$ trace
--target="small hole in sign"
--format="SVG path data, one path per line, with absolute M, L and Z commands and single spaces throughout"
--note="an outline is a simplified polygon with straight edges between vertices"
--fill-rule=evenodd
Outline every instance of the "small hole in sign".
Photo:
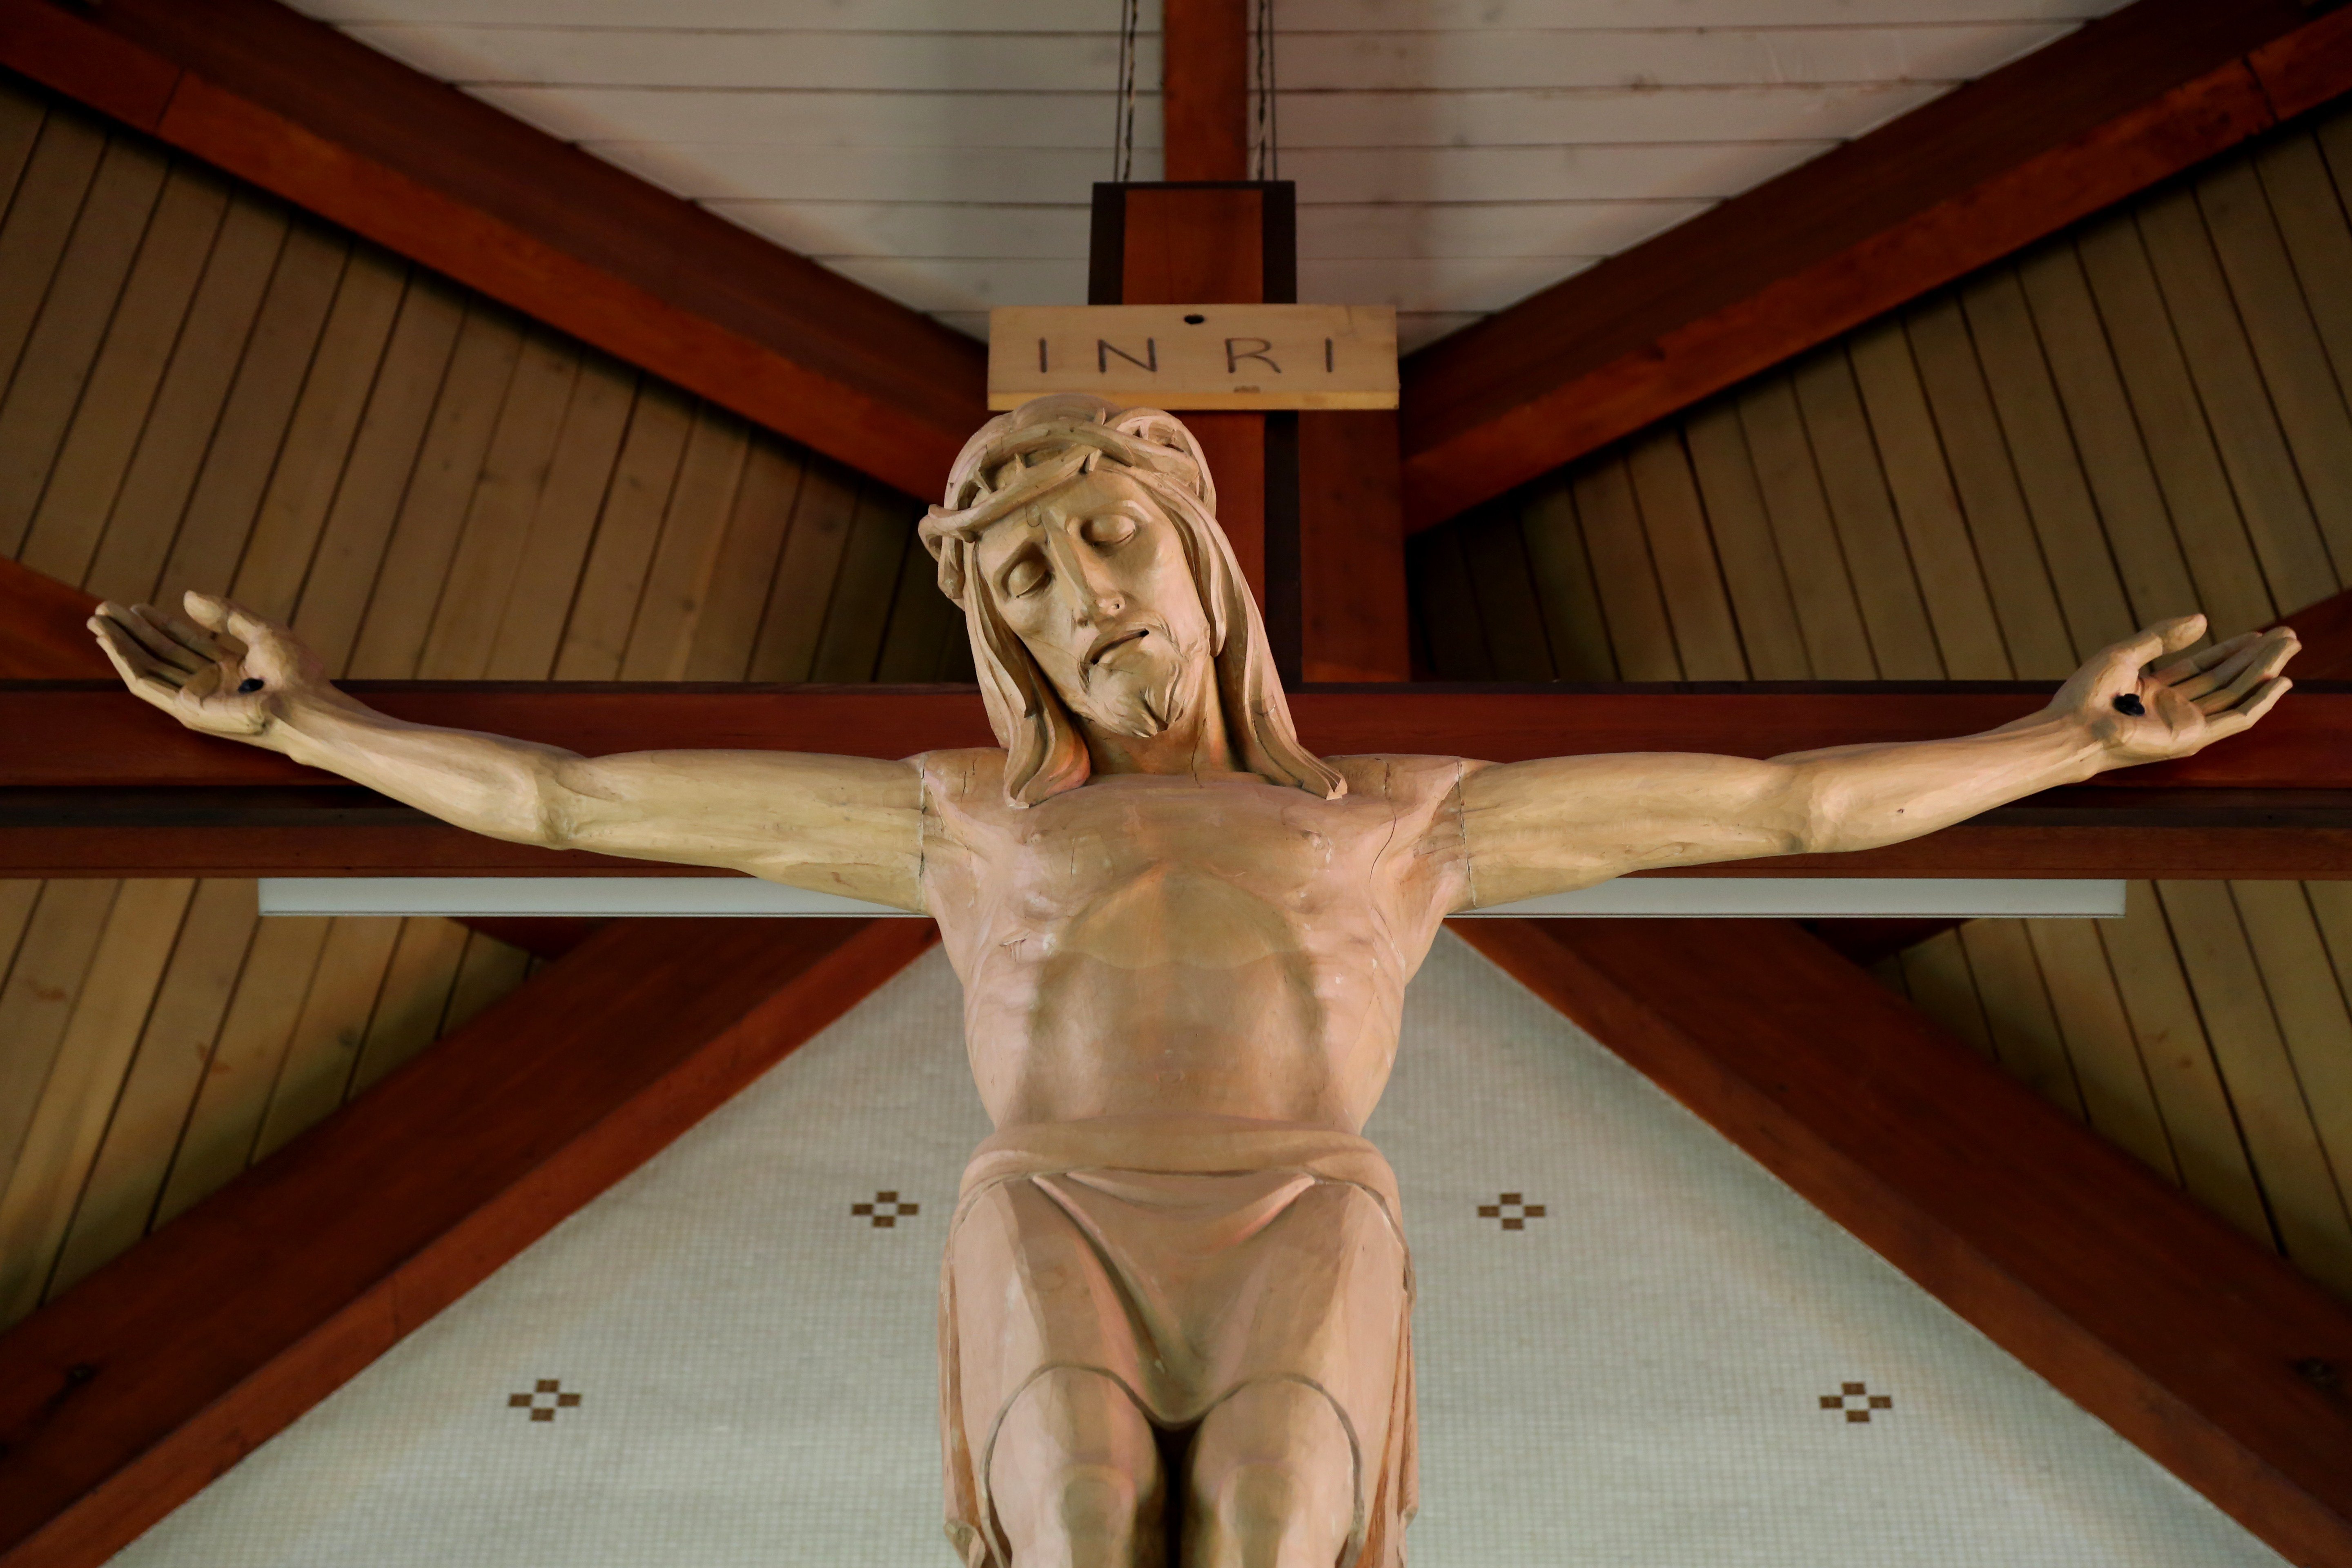
M 1195 313 L 1184 315 L 1183 320 L 1186 324 L 1202 324 L 1205 321 L 1205 316 Z

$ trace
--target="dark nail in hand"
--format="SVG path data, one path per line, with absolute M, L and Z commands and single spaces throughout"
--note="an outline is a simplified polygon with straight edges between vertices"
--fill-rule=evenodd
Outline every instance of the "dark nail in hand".
M 2114 698 L 2114 707 L 2124 715 L 2134 717 L 2145 716 L 2146 709 L 2142 700 L 2135 693 L 2126 693 Z
M 239 694 L 249 694 L 262 689 L 266 684 L 260 678 L 247 678 L 239 684 L 237 690 Z

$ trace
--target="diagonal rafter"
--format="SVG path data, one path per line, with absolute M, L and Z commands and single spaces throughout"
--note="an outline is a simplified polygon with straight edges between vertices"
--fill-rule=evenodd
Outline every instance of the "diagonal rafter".
M 47 0 L 0 0 L 0 64 L 576 337 L 911 494 L 936 494 L 961 444 L 984 417 L 984 347 L 915 312 L 269 0 L 122 0 L 70 8 Z
M 928 921 L 617 921 L 357 1100 L 95 1273 L 0 1339 L 0 1557 L 4 1568 L 92 1568 L 558 1223 L 655 1153 L 916 958 L 935 938 Z
M 1404 510 L 1407 531 L 1424 529 L 1666 416 L 2352 89 L 2352 11 L 2322 16 L 2294 0 L 2138 0 L 2110 16 L 1408 358 L 1402 368 Z
M 1474 946 L 1641 1071 L 1958 1314 L 2296 1564 L 2347 1568 L 2352 1558 L 2352 1314 L 2270 1255 L 1954 1041 L 1914 1008 L 1790 923 L 1770 921 L 1478 921 L 1456 926 Z

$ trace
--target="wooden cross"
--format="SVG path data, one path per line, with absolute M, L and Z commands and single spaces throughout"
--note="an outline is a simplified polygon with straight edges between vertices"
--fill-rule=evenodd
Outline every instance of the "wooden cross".
M 925 922 L 622 922 L 0 1342 L 0 1568 L 91 1566 L 898 969 L 930 940 Z M 2352 1319 L 2281 1265 L 1972 1057 L 1822 945 L 1785 922 L 1494 922 L 1464 934 L 1987 1332 L 2296 1562 L 2352 1563 Z M 978 419 L 977 356 L 721 223 L 645 190 L 260 0 L 120 0 L 83 16 L 36 0 L 0 0 L 0 60 L 688 385 L 919 493 Z M 1322 752 L 1404 749 L 1507 759 L 1604 749 L 1716 750 L 1761 755 L 1847 740 L 1965 733 L 2036 707 L 2046 686 L 1445 689 L 1407 683 L 1398 422 L 1381 416 L 1195 416 L 1286 664 L 1304 738 Z M 469 837 L 268 754 L 172 731 L 95 664 L 72 592 L 0 563 L 0 876 L 246 875 L 358 871 L 675 874 L 675 868 L 520 849 Z M 2352 624 L 2305 655 L 2303 689 L 2255 733 L 2192 761 L 2038 798 L 1890 852 L 1748 864 L 1750 873 L 2301 876 L 2352 874 L 2352 695 L 2309 680 L 2352 673 Z M 1973 153 L 1966 125 L 2067 201 L 2153 177 L 2343 88 L 2347 30 L 2271 1 L 2145 0 L 2008 73 L 2011 99 L 1937 110 L 1921 145 Z M 1097 205 L 1097 300 L 1271 299 L 1295 272 L 1284 188 L 1245 181 L 1244 0 L 1166 0 L 1168 184 L 1110 187 Z M 893 756 L 987 739 L 969 691 L 387 684 L 357 689 L 399 717 L 517 733 L 593 752 L 660 746 L 765 745 Z M 1661 397 L 1694 395 L 1648 352 L 1553 313 L 1537 342 L 1570 344 L 1572 374 L 1547 389 L 1540 357 L 1468 343 L 1436 365 L 1441 401 L 1410 458 L 1424 521 L 1657 416 Z M 1757 326 L 1737 299 L 1695 326 L 1716 387 L 1831 319 Z M 1912 219 L 1877 210 L 1880 240 L 1832 234 L 1797 259 L 1830 277 Z

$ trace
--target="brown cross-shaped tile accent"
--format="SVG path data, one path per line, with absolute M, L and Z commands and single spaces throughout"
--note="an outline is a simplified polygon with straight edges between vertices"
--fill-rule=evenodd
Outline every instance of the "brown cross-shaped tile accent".
M 1890 1395 L 1869 1394 L 1863 1382 L 1844 1382 L 1840 1394 L 1820 1395 L 1819 1403 L 1822 1409 L 1842 1411 L 1848 1424 L 1869 1424 L 1873 1412 L 1891 1409 L 1894 1402 Z
M 868 1217 L 874 1228 L 892 1228 L 898 1218 L 916 1216 L 919 1212 L 919 1204 L 901 1200 L 897 1190 L 877 1192 L 874 1201 L 855 1203 L 851 1207 L 853 1216 Z
M 581 1405 L 583 1396 L 578 1393 L 562 1391 L 558 1379 L 541 1379 L 536 1381 L 534 1392 L 509 1394 L 509 1407 L 528 1410 L 530 1419 L 534 1422 L 553 1422 L 560 1409 L 576 1408 Z
M 1545 1216 L 1546 1209 L 1544 1205 L 1525 1203 L 1523 1193 L 1511 1192 L 1499 1194 L 1496 1203 L 1478 1205 L 1478 1216 L 1498 1220 L 1501 1229 L 1507 1231 L 1524 1230 L 1526 1219 Z

